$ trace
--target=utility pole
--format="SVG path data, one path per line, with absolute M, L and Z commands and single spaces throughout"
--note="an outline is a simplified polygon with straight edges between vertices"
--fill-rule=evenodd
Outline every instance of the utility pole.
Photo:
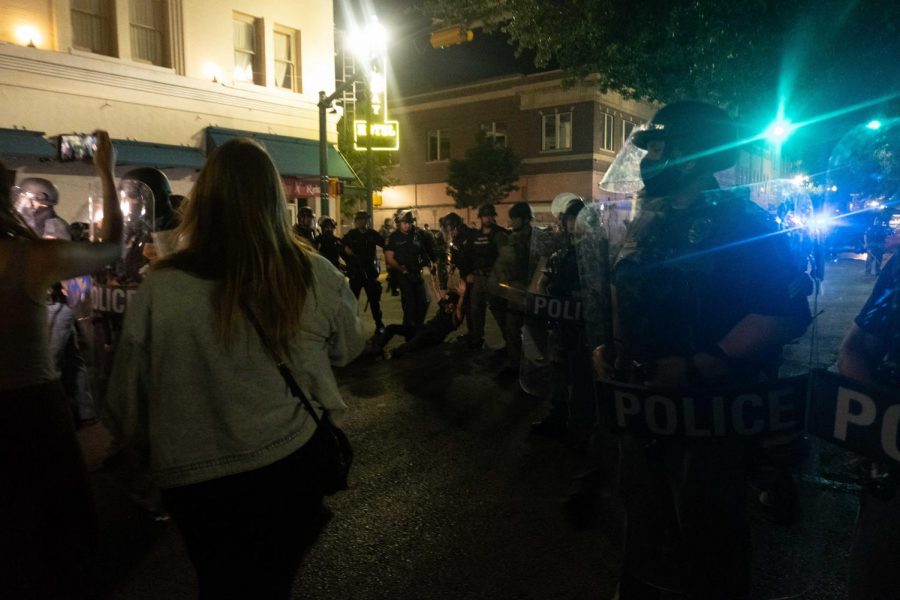
M 371 129 L 372 111 L 371 96 L 366 101 L 366 196 L 366 210 L 370 216 L 374 216 L 373 193 L 373 174 L 374 166 L 372 146 Z
M 354 78 L 341 84 L 331 95 L 326 95 L 326 91 L 320 91 L 318 104 L 319 114 L 319 159 L 320 211 L 323 216 L 329 216 L 330 211 L 329 202 L 328 153 L 327 130 L 327 111 L 332 105 L 335 100 L 347 90 L 351 88 L 358 79 Z
M 337 93 L 333 94 L 330 101 L 326 95 L 325 91 L 320 91 L 318 104 L 319 112 L 319 134 L 320 138 L 319 149 L 319 163 L 320 207 L 321 215 L 328 216 L 330 211 L 328 190 L 329 186 L 328 171 L 327 130 L 327 111 Z

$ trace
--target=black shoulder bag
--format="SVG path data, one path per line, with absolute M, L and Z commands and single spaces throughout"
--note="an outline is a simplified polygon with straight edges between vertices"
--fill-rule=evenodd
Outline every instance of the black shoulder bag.
M 311 403 L 295 379 L 289 367 L 267 343 L 262 327 L 254 314 L 247 309 L 246 314 L 256 330 L 264 347 L 274 359 L 278 370 L 291 392 L 310 415 L 316 424 L 316 429 L 312 438 L 307 443 L 315 450 L 311 454 L 315 462 L 311 471 L 314 475 L 314 483 L 323 495 L 329 496 L 348 489 L 348 478 L 353 459 L 353 449 L 345 433 L 331 421 L 327 410 L 323 409 L 322 417 L 318 416 Z

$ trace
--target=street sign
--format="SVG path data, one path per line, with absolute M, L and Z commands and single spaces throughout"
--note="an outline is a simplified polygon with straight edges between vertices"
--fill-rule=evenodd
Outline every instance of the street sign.
M 371 150 L 376 151 L 397 151 L 399 148 L 399 125 L 398 121 L 387 121 L 385 122 L 373 122 L 368 125 L 372 134 L 371 141 Z M 367 122 L 364 120 L 356 120 L 354 123 L 354 149 L 358 151 L 367 151 Z

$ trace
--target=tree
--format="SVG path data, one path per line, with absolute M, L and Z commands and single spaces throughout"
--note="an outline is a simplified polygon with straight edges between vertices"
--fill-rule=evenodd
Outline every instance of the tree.
M 504 30 L 519 49 L 534 48 L 539 66 L 554 61 L 576 79 L 592 73 L 601 89 L 665 103 L 686 98 L 710 101 L 730 109 L 735 114 L 760 118 L 774 113 L 780 103 L 803 102 L 792 113 L 807 111 L 806 118 L 898 92 L 900 81 L 900 4 L 894 0 L 868 0 L 859 3 L 842 0 L 746 0 L 740 3 L 711 0 L 573 0 L 564 3 L 539 0 L 422 0 L 422 9 L 428 15 L 448 23 L 477 24 Z
M 450 159 L 446 193 L 454 198 L 456 208 L 475 207 L 485 203 L 496 203 L 507 197 L 510 192 L 518 189 L 517 181 L 519 177 L 520 161 L 510 148 L 498 144 L 482 130 L 476 136 L 475 145 L 466 150 L 464 159 Z
M 341 214 L 350 220 L 355 212 L 365 208 L 367 191 L 365 185 L 369 166 L 366 150 L 358 151 L 354 149 L 354 142 L 352 120 L 365 117 L 367 106 L 367 100 L 361 96 L 356 103 L 356 112 L 359 117 L 349 113 L 344 115 L 338 122 L 338 147 L 360 180 L 356 185 L 346 185 L 341 200 Z M 373 151 L 372 172 L 373 190 L 378 191 L 396 182 L 389 176 L 388 172 L 394 161 L 394 152 Z

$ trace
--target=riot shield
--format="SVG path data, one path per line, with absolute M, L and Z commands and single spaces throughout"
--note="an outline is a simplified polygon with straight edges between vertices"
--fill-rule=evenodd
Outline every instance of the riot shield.
M 155 219 L 155 201 L 153 193 L 147 185 L 131 179 L 121 181 L 117 191 L 124 219 L 125 241 L 121 258 L 94 275 L 90 293 L 93 313 L 92 366 L 93 387 L 101 402 L 112 366 L 112 362 L 121 331 L 122 321 L 130 300 L 136 292 L 145 274 L 150 262 L 145 250 L 151 242 Z M 88 202 L 88 213 L 92 236 L 96 236 L 103 218 L 102 201 L 93 195 Z
M 803 435 L 807 407 L 806 376 L 692 392 L 646 387 L 642 382 L 644 365 L 631 365 L 629 380 L 609 379 L 597 384 L 598 415 L 615 441 L 618 468 L 616 493 L 626 512 L 625 572 L 641 586 L 662 590 L 674 597 L 728 597 L 728 593 L 705 595 L 688 574 L 711 557 L 729 555 L 729 570 L 709 559 L 710 571 L 722 569 L 719 579 L 729 590 L 747 588 L 751 599 L 818 597 L 825 588 L 842 586 L 841 573 L 834 567 L 845 560 L 855 508 L 852 486 L 823 478 L 817 450 Z M 622 300 L 632 298 L 617 288 L 617 265 L 625 258 L 633 258 L 640 234 L 656 216 L 635 208 L 641 204 L 612 198 L 589 205 L 579 216 L 576 231 L 585 337 L 596 345 L 614 345 L 609 361 L 615 363 L 619 337 L 629 337 L 629 325 L 623 322 Z M 676 291 L 691 272 L 686 267 L 684 277 L 670 280 Z M 680 317 L 662 314 L 656 323 Z M 637 278 L 655 279 L 652 269 Z M 729 588 L 731 578 L 737 587 Z
M 535 298 L 544 294 L 542 284 L 549 259 L 559 247 L 560 237 L 558 233 L 547 227 L 539 227 L 531 225 L 527 245 L 523 244 L 521 237 L 514 241 L 519 244 L 516 250 L 517 265 L 514 270 L 506 275 L 506 280 L 500 282 L 500 287 L 511 308 L 522 315 L 521 332 L 522 343 L 519 380 L 520 386 L 525 393 L 548 400 L 551 393 L 548 374 L 549 358 L 547 341 L 548 333 L 548 321 L 539 314 L 534 313 Z

